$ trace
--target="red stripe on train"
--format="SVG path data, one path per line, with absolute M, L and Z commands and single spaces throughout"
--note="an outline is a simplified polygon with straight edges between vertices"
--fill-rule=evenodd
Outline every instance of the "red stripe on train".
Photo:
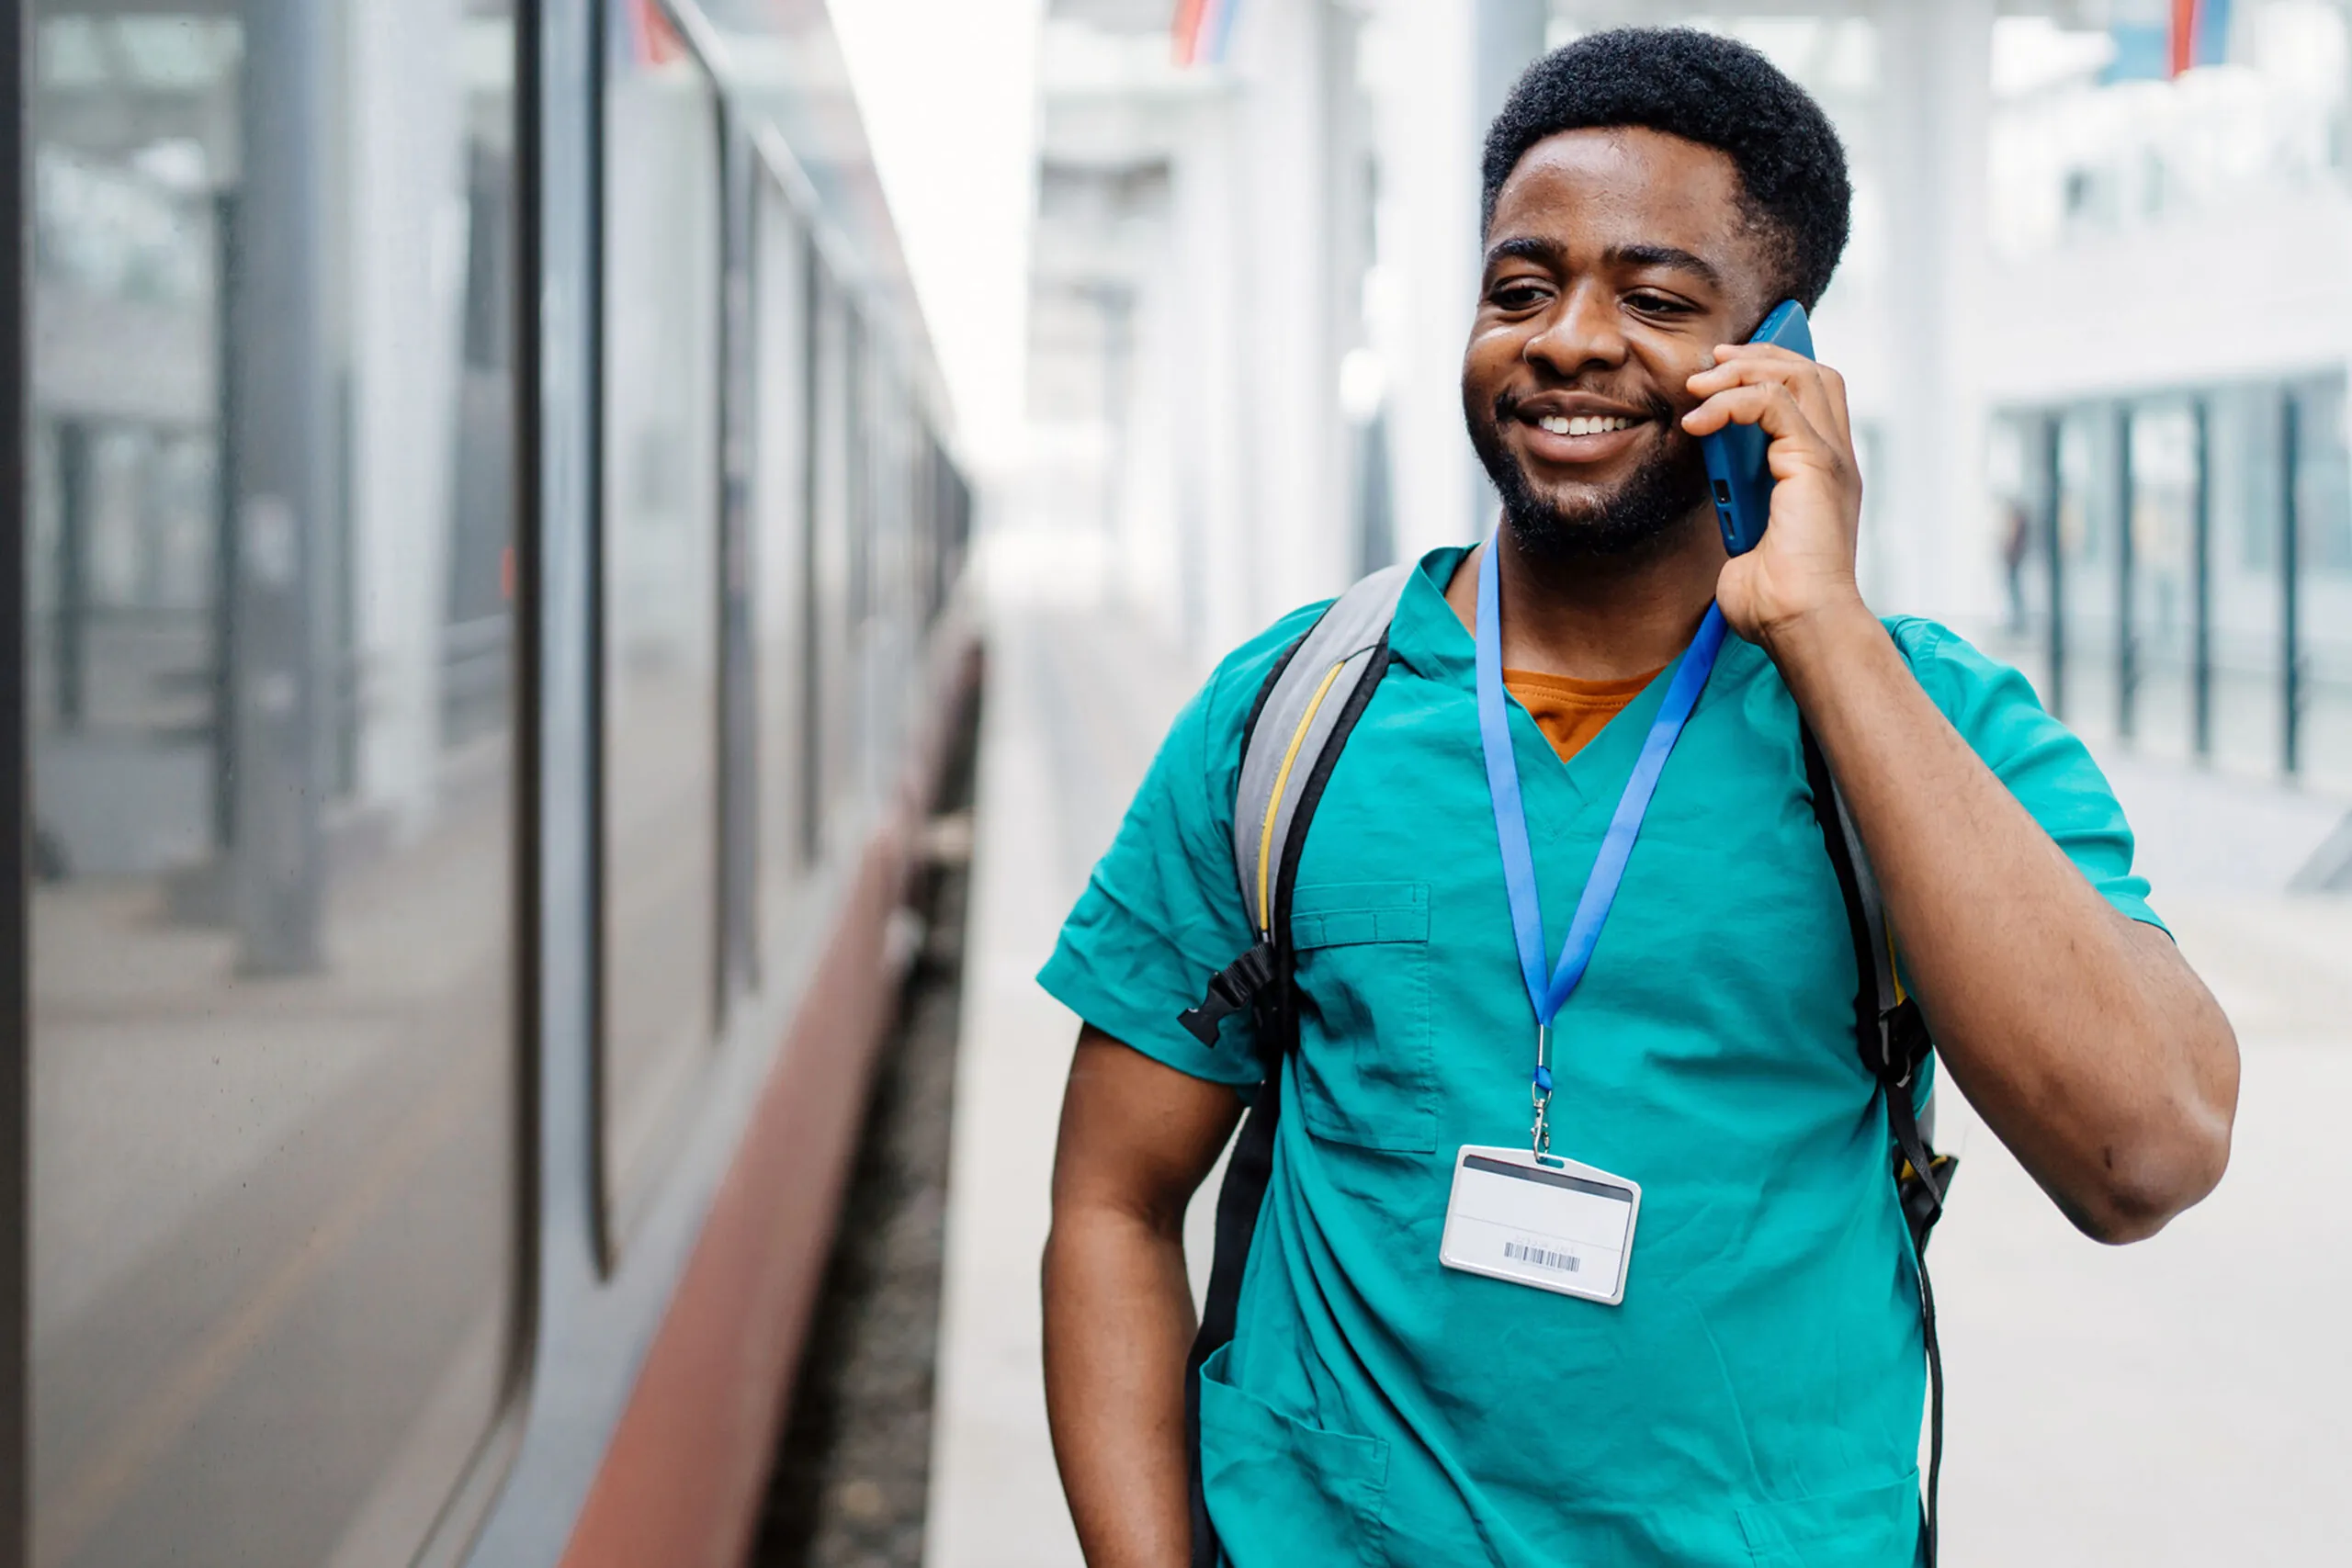
M 897 821 L 870 845 L 855 887 L 709 1213 L 561 1561 L 564 1568 L 736 1568 L 749 1547 L 797 1358 L 830 1247 L 848 1166 L 854 1149 L 876 1048 L 895 1010 L 897 975 L 886 971 L 885 930 L 904 891 L 915 824 L 931 795 L 937 745 L 922 761 Z M 978 668 L 968 660 L 940 717 L 956 713 Z

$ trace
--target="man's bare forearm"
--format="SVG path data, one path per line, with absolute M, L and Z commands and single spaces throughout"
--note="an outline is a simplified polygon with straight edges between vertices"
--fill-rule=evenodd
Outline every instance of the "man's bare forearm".
M 1188 1461 L 1182 1375 L 1195 1324 L 1179 1229 L 1106 1208 L 1057 1214 L 1044 1259 L 1046 1393 L 1057 1460 L 1085 1557 L 1091 1568 L 1182 1568 L 1189 1557 Z
M 1053 1180 L 1053 1224 L 1043 1260 L 1046 1393 L 1057 1458 L 1080 1540 L 1091 1568 L 1182 1568 L 1189 1559 L 1188 1453 L 1183 1376 L 1195 1323 L 1181 1236 L 1186 1207 L 1238 1122 L 1241 1103 L 1231 1089 L 1180 1074 L 1091 1027 L 1082 1030 L 1065 1097 Z
M 1911 972 L 1952 1077 L 1987 1122 L 2081 1229 L 2116 1242 L 2150 1234 L 2211 1189 L 2225 1164 L 2238 1076 L 2234 1039 L 2216 1003 L 2161 933 L 2128 919 L 2105 900 L 1936 709 L 1882 627 L 1860 604 L 1776 629 L 1770 650 L 1829 759 L 1872 859 Z

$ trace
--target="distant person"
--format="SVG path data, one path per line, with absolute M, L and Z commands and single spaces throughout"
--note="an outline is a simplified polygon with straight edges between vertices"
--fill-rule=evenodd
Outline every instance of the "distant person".
M 1896 1568 L 1928 1553 L 1917 1468 L 1925 1381 L 1918 1283 L 1888 1155 L 1894 1111 L 1856 1054 L 1858 952 L 1800 741 L 1802 716 L 1843 788 L 1939 1054 L 1973 1106 L 2080 1229 L 2109 1243 L 2147 1237 L 2214 1186 L 2227 1160 L 2239 1066 L 2228 1023 L 2148 908 L 2127 822 L 2089 756 L 2018 678 L 1933 622 L 1872 615 L 1853 575 L 1860 491 L 1842 378 L 1787 351 L 1736 347 L 1778 299 L 1817 300 L 1847 239 L 1851 189 L 1840 144 L 1818 106 L 1752 49 L 1698 32 L 1634 29 L 1588 36 L 1532 65 L 1487 134 L 1484 275 L 1461 384 L 1472 439 L 1504 502 L 1493 537 L 1423 556 L 1395 606 L 1389 667 L 1330 773 L 1297 868 L 1286 939 L 1295 955 L 1295 1050 L 1238 1011 L 1206 1046 L 1178 1018 L 1257 937 L 1236 878 L 1237 767 L 1254 700 L 1320 607 L 1294 612 L 1228 656 L 1174 726 L 1040 978 L 1084 1021 L 1064 1101 L 1045 1277 L 1046 1397 L 1077 1533 L 1096 1568 L 1180 1568 L 1212 1530 L 1231 1564 L 1794 1564 Z M 1562 1165 L 1532 1203 L 1640 1201 L 1617 1304 L 1441 1263 L 1460 1151 L 1511 1145 L 1532 1160 L 1531 1100 Z M 1514 818 L 1494 779 L 1517 778 L 1548 966 L 1712 603 L 1731 627 L 1666 763 L 1595 944 L 1534 1071 L 1542 1011 L 1507 859 Z M 1200 1371 L 1197 1454 L 1188 1435 L 1186 1361 L 1195 1323 L 1180 1235 L 1184 1212 L 1253 1092 L 1283 1106 L 1233 1337 Z M 1779 483 L 1761 547 L 1726 562 L 1695 439 L 1735 422 L 1762 426 Z M 1482 575 L 1494 570 L 1502 772 L 1490 774 L 1479 703 Z M 1187 1495 L 1197 1459 L 1206 1513 L 1197 1540 Z
M 2014 637 L 2022 637 L 2027 630 L 2027 618 L 2024 571 L 2031 540 L 2030 517 L 2023 504 L 2013 500 L 2005 505 L 2001 553 L 2007 595 L 2008 632 Z

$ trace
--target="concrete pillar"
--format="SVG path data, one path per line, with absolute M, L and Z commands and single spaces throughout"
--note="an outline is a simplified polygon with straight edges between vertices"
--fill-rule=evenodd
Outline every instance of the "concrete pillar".
M 1530 63 L 1544 51 L 1550 10 L 1548 0 L 1475 0 L 1475 49 L 1476 95 L 1473 106 L 1476 144 L 1482 148 L 1486 129 L 1501 108 L 1510 90 Z
M 326 773 L 323 673 L 316 630 L 322 562 L 327 558 L 329 413 L 334 402 L 324 333 L 324 96 L 330 14 L 309 0 L 250 0 L 244 8 L 241 141 L 243 151 L 241 265 L 230 279 L 238 380 L 233 389 L 239 570 L 235 589 L 236 866 L 234 904 L 243 967 L 256 975 L 298 974 L 318 965 L 324 888 L 321 824 Z
M 1483 188 L 1483 155 L 1486 133 L 1527 65 L 1543 53 L 1550 11 L 1547 0 L 1476 0 L 1476 95 L 1471 137 L 1473 179 Z M 1499 512 L 1500 497 L 1481 465 L 1468 464 L 1472 531 L 1480 534 L 1491 527 Z M 1474 243 L 1481 246 L 1472 264 L 1472 291 L 1483 269 L 1483 234 L 1474 231 Z M 1464 313 L 1474 307 L 1473 294 L 1464 294 Z
M 1123 395 L 1124 426 L 1116 433 L 1119 490 L 1115 513 L 1121 598 L 1151 622 L 1155 632 L 1174 646 L 1188 635 L 1182 586 L 1188 571 L 1178 488 L 1188 457 L 1175 446 L 1175 361 L 1193 351 L 1193 325 L 1178 313 L 1181 286 L 1169 245 L 1156 247 L 1151 267 L 1132 298 L 1128 384 Z
M 1460 366 L 1475 306 L 1478 269 L 1478 151 L 1487 122 L 1478 115 L 1475 9 L 1472 0 L 1380 0 L 1374 62 L 1375 132 L 1383 178 L 1375 216 L 1378 258 L 1368 326 L 1385 368 L 1397 552 L 1408 559 L 1438 545 L 1464 541 L 1482 526 L 1475 499 L 1481 482 L 1460 412 Z
M 1334 172 L 1325 107 L 1330 90 L 1326 31 L 1331 25 L 1329 0 L 1283 0 L 1244 8 L 1234 40 L 1233 62 L 1242 85 L 1239 105 L 1241 224 L 1236 238 L 1244 248 L 1243 333 L 1250 350 L 1246 384 L 1232 389 L 1253 411 L 1246 429 L 1256 532 L 1245 574 L 1231 586 L 1250 606 L 1250 631 L 1302 602 L 1336 592 L 1349 578 L 1337 389 L 1337 358 L 1329 329 L 1326 185 Z
M 403 837 L 421 830 L 432 813 L 441 748 L 442 637 L 447 616 L 464 289 L 470 237 L 464 166 L 462 88 L 456 76 L 462 7 L 458 0 L 360 0 L 349 12 L 353 177 L 350 181 L 354 426 L 352 485 L 356 634 L 361 671 L 357 791 L 361 801 L 386 810 Z
M 1187 325 L 1183 351 L 1171 355 L 1171 434 L 1178 455 L 1176 501 L 1186 569 L 1181 594 L 1186 639 L 1197 657 L 1213 660 L 1253 631 L 1254 605 L 1241 590 L 1252 559 L 1250 546 L 1259 522 L 1251 511 L 1243 430 L 1250 404 L 1241 395 L 1254 348 L 1243 340 L 1239 279 L 1247 260 L 1241 250 L 1236 185 L 1238 106 L 1230 96 L 1205 97 L 1194 106 L 1171 172 L 1170 230 L 1178 287 L 1175 316 Z
M 1997 542 L 1984 473 L 1984 369 L 1972 352 L 1985 299 L 1986 137 L 1990 105 L 1990 39 L 1996 0 L 1881 0 L 1880 165 L 1887 255 L 1885 296 L 1886 430 L 1884 571 L 1872 574 L 1887 590 L 1880 610 L 1915 611 L 1966 622 L 1998 614 Z

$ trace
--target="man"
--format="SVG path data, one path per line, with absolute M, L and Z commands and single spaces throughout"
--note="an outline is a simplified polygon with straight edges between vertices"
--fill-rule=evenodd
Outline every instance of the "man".
M 1396 607 L 1389 668 L 1329 778 L 1295 875 L 1297 1050 L 1272 1063 L 1243 1017 L 1206 1049 L 1176 1019 L 1254 936 L 1235 885 L 1230 834 L 1241 733 L 1270 669 L 1317 615 L 1301 610 L 1234 652 L 1178 721 L 1040 979 L 1085 1021 L 1066 1094 L 1045 1274 L 1047 1391 L 1057 1454 L 1080 1536 L 1095 1568 L 1177 1568 L 1188 1556 L 1185 1354 L 1194 1325 L 1179 1234 L 1187 1202 L 1270 1066 L 1286 1106 L 1232 1340 L 1201 1372 L 1199 1456 L 1216 1535 L 1237 1568 L 1304 1562 L 1569 1564 L 1776 1563 L 1900 1568 L 1920 1549 L 1921 1327 L 1910 1247 L 1889 1172 L 1887 1111 L 1854 1048 L 1855 950 L 1801 758 L 1801 716 L 1840 781 L 1944 1065 L 1985 1121 L 2080 1229 L 2109 1243 L 2147 1236 L 2212 1188 L 2226 1162 L 2238 1067 L 2231 1029 L 2145 904 L 2127 825 L 2090 757 L 2009 672 L 1933 623 L 1874 618 L 1854 582 L 1860 487 L 1840 377 L 1785 350 L 1739 345 L 1778 299 L 1816 300 L 1845 243 L 1849 193 L 1841 150 L 1819 107 L 1753 51 L 1689 31 L 1623 30 L 1583 39 L 1532 66 L 1487 138 L 1486 268 L 1462 379 L 1470 434 L 1505 505 L 1492 540 L 1425 557 Z M 1482 739 L 1474 641 L 1490 550 L 1510 705 L 1505 763 L 1518 775 L 1550 960 L 1679 661 L 1715 604 L 1731 629 L 1663 771 L 1589 966 L 1551 1031 L 1554 1152 L 1641 1187 L 1622 1302 L 1583 1299 L 1441 1265 L 1457 1150 L 1526 1140 L 1533 1024 Z M 1763 429 L 1777 485 L 1763 544 L 1727 561 L 1709 502 L 1696 439 L 1736 422 Z

